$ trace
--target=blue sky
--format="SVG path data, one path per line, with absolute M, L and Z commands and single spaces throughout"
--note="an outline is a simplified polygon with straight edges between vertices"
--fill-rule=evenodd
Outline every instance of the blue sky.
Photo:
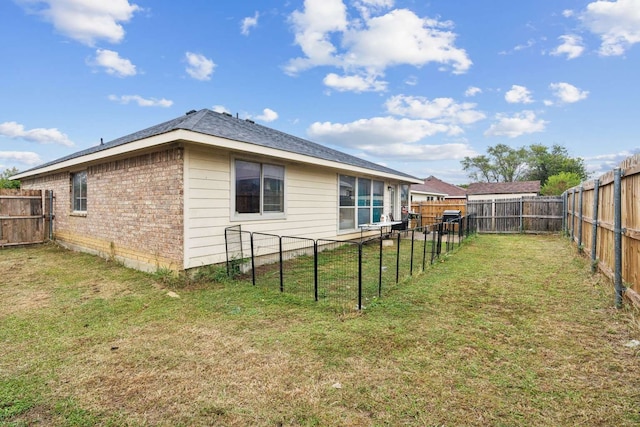
M 17 0 L 0 2 L 0 171 L 14 166 L 22 170 L 116 138 L 202 108 L 225 111 L 419 177 L 432 175 L 455 184 L 470 182 L 460 165 L 461 158 L 486 153 L 486 148 L 501 143 L 517 148 L 535 143 L 565 146 L 571 156 L 583 158 L 595 177 L 640 150 L 640 120 L 636 103 L 640 96 L 640 0 L 594 1 L 563 0 L 417 1 L 386 0 L 226 1 L 192 0 L 187 2 L 136 0 Z

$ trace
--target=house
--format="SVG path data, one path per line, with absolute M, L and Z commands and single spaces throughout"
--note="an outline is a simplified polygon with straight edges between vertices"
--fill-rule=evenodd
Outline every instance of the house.
M 417 202 L 453 199 L 457 199 L 466 200 L 466 190 L 460 187 L 445 182 L 433 176 L 430 176 L 424 179 L 422 183 L 418 184 L 412 184 L 410 188 L 411 194 L 411 202 Z
M 378 221 L 383 214 L 399 215 L 402 207 L 408 204 L 409 186 L 422 181 L 409 175 L 231 115 L 203 109 L 70 155 L 17 174 L 13 179 L 19 179 L 24 189 L 46 189 L 54 191 L 54 237 L 57 242 L 70 248 L 120 260 L 126 265 L 148 271 L 164 268 L 183 270 L 226 261 L 224 229 L 237 224 L 249 231 L 301 237 L 344 240 L 361 237 L 359 225 Z
M 467 198 L 469 201 L 480 200 L 493 200 L 508 199 L 538 196 L 540 191 L 540 181 L 518 181 L 514 182 L 484 183 L 470 183 L 467 192 Z

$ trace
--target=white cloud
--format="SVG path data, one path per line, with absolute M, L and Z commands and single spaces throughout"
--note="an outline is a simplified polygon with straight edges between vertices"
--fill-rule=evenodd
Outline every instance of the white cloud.
M 568 83 L 562 82 L 557 83 L 552 83 L 548 86 L 553 92 L 555 97 L 558 98 L 561 103 L 574 103 L 586 99 L 589 93 L 588 91 L 584 91 Z
M 128 0 L 111 0 L 107 1 L 85 0 L 27 0 L 22 3 L 27 5 L 28 11 L 42 16 L 53 24 L 56 30 L 68 37 L 90 46 L 94 46 L 95 42 L 99 40 L 105 40 L 111 43 L 119 43 L 124 39 L 125 31 L 121 24 L 130 21 L 134 13 L 142 9 L 136 4 L 130 4 Z
M 440 133 L 445 133 L 449 130 L 448 126 L 431 122 L 427 120 L 413 120 L 404 118 L 400 119 L 391 117 L 377 117 L 369 119 L 363 119 L 348 123 L 315 122 L 309 127 L 308 133 L 314 140 L 360 151 L 359 155 L 363 157 L 381 157 L 387 160 L 427 161 L 431 160 L 460 159 L 466 156 L 475 155 L 475 151 L 467 144 L 459 143 L 443 144 L 439 145 L 418 143 L 421 139 Z
M 477 87 L 471 86 L 466 90 L 464 95 L 467 97 L 472 97 L 478 94 L 482 93 L 482 89 L 481 89 Z
M 229 113 L 230 115 L 230 112 L 225 106 L 221 105 L 215 105 L 211 108 L 214 112 L 223 113 Z
M 431 122 L 426 120 L 413 120 L 404 118 L 384 117 L 376 117 L 369 119 L 362 119 L 349 123 L 314 122 L 309 128 L 308 132 L 310 136 L 320 141 L 353 148 L 360 148 L 364 143 L 368 146 L 383 145 L 398 143 L 409 143 L 416 142 L 426 137 L 441 133 L 445 133 L 449 130 L 448 126 Z
M 629 157 L 640 153 L 640 148 L 638 147 L 632 150 L 626 150 L 619 152 L 593 156 L 584 157 L 585 165 L 586 169 L 592 176 L 597 177 L 620 166 L 621 163 Z
M 450 31 L 453 25 L 450 21 L 441 22 L 434 19 L 420 18 L 411 11 L 406 9 L 396 9 L 384 15 L 372 18 L 366 22 L 367 26 L 363 29 L 352 29 L 344 34 L 343 44 L 349 49 L 344 58 L 344 64 L 348 66 L 362 67 L 377 70 L 381 72 L 386 68 L 395 65 L 406 64 L 420 67 L 432 62 L 453 66 L 453 72 L 458 74 L 466 72 L 472 64 L 465 51 L 454 46 L 456 35 Z
M 601 38 L 601 44 L 599 52 L 602 56 L 615 56 L 624 54 L 632 45 L 640 42 L 640 0 L 622 0 L 610 1 L 598 0 L 588 4 L 585 10 L 578 16 L 584 25 L 593 33 L 597 35 Z
M 416 76 L 412 75 L 405 79 L 404 83 L 410 86 L 414 86 L 418 84 L 418 79 Z
M 0 151 L 0 160 L 4 161 L 15 162 L 28 165 L 33 166 L 43 163 L 40 157 L 37 153 L 31 152 L 7 151 Z
M 142 107 L 163 107 L 167 108 L 173 105 L 173 101 L 164 98 L 160 99 L 152 98 L 144 98 L 138 95 L 125 95 L 119 96 L 113 95 L 109 95 L 108 99 L 112 101 L 121 103 L 122 104 L 128 104 L 132 102 L 136 103 Z
M 121 77 L 127 77 L 137 75 L 136 66 L 132 64 L 130 60 L 120 57 L 118 53 L 114 51 L 105 49 L 98 49 L 93 64 L 105 68 L 107 73 Z
M 395 3 L 395 0 L 357 0 L 353 2 L 355 7 L 360 13 L 364 19 L 369 19 L 372 13 L 379 13 L 385 10 L 387 10 L 393 7 Z
M 256 11 L 253 17 L 246 17 L 242 20 L 241 27 L 241 33 L 247 37 L 250 33 L 251 28 L 256 27 L 258 23 L 259 14 L 260 13 Z
M 0 136 L 7 137 L 13 139 L 21 139 L 42 144 L 58 144 L 70 147 L 75 145 L 67 136 L 56 128 L 37 128 L 26 130 L 23 125 L 13 121 L 8 122 L 0 123 Z
M 256 119 L 266 122 L 270 122 L 274 121 L 278 119 L 278 113 L 268 108 L 265 108 L 262 115 L 256 116 Z
M 333 56 L 337 50 L 330 40 L 330 33 L 337 32 L 344 32 L 347 28 L 347 22 L 346 7 L 341 0 L 305 0 L 304 12 L 294 11 L 290 16 L 290 21 L 293 25 L 295 34 L 295 43 L 299 45 L 306 57 L 292 59 L 285 68 L 286 73 L 295 74 L 306 69 L 321 65 L 339 65 L 339 60 Z
M 573 10 L 567 9 L 565 10 L 563 10 L 562 15 L 567 18 L 571 17 L 575 15 L 575 12 Z
M 378 80 L 373 76 L 359 76 L 361 75 L 339 76 L 333 72 L 324 77 L 323 83 L 327 86 L 333 89 L 341 92 L 350 91 L 358 93 L 371 91 L 375 92 L 384 91 L 387 89 L 387 82 Z
M 559 46 L 549 53 L 555 56 L 567 55 L 568 60 L 577 58 L 577 57 L 581 56 L 585 49 L 582 43 L 582 39 L 580 36 L 567 34 L 569 35 L 563 35 L 558 38 L 563 42 Z
M 387 145 L 363 145 L 358 147 L 369 155 L 398 161 L 402 160 L 407 161 L 424 161 L 447 160 L 460 160 L 467 156 L 474 156 L 478 154 L 467 144 L 454 143 L 437 145 L 427 144 L 418 144 L 395 143 Z
M 393 114 L 419 119 L 432 120 L 438 123 L 453 125 L 459 124 L 466 125 L 471 124 L 486 118 L 485 114 L 474 109 L 477 104 L 469 103 L 457 103 L 451 98 L 436 98 L 432 100 L 422 97 L 398 95 L 390 98 L 386 101 L 385 105 L 388 111 Z
M 380 15 L 394 5 L 393 1 L 378 0 L 356 1 L 354 6 L 359 13 L 359 18 L 349 20 L 346 7 L 342 0 L 306 0 L 302 11 L 295 10 L 290 17 L 295 35 L 295 42 L 302 50 L 304 56 L 292 59 L 285 65 L 285 72 L 292 75 L 317 66 L 332 66 L 343 70 L 347 76 L 360 76 L 360 84 L 341 82 L 344 90 L 350 89 L 362 91 L 362 81 L 378 81 L 388 67 L 399 65 L 412 65 L 418 67 L 431 63 L 437 63 L 452 69 L 455 74 L 465 73 L 472 64 L 464 49 L 460 49 L 455 46 L 456 34 L 451 31 L 452 22 L 418 17 L 414 12 L 406 9 L 395 9 Z M 336 83 L 338 79 L 332 78 L 327 81 Z
M 511 118 L 503 114 L 498 114 L 495 118 L 499 121 L 491 125 L 489 129 L 483 134 L 486 136 L 505 136 L 510 138 L 514 138 L 522 135 L 544 131 L 547 122 L 541 119 L 537 119 L 535 113 L 531 111 L 526 110 L 515 114 Z
M 203 81 L 210 80 L 212 74 L 216 65 L 213 61 L 207 58 L 203 55 L 190 52 L 186 52 L 185 56 L 188 64 L 186 71 L 192 78 Z
M 532 103 L 533 101 L 531 97 L 531 93 L 526 87 L 518 85 L 512 85 L 512 88 L 506 92 L 505 96 L 505 100 L 509 103 Z

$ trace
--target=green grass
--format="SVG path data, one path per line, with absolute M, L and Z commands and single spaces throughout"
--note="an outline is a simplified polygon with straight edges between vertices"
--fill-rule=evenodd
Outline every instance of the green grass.
M 604 425 L 631 426 L 640 423 L 637 401 L 640 396 L 639 350 L 624 345 L 640 336 L 634 310 L 613 308 L 613 294 L 608 280 L 590 274 L 589 261 L 578 257 L 564 238 L 515 235 L 475 237 L 422 273 L 385 288 L 382 299 L 371 299 L 364 311 L 340 310 L 296 294 L 284 294 L 243 281 L 227 280 L 217 268 L 204 269 L 196 276 L 177 278 L 164 271 L 150 276 L 92 256 L 65 251 L 53 246 L 0 250 L 0 426 L 181 425 L 305 425 L 500 425 L 509 426 Z

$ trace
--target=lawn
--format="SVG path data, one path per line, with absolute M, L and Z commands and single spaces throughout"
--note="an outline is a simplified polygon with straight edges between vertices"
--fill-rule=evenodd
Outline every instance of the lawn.
M 135 271 L 89 255 L 70 252 L 51 245 L 0 250 L 0 426 L 55 425 L 64 426 L 118 425 L 332 426 L 585 425 L 637 426 L 640 422 L 640 348 L 629 345 L 640 336 L 639 320 L 632 308 L 615 309 L 612 288 L 606 278 L 590 274 L 589 260 L 580 258 L 564 238 L 544 236 L 481 236 L 471 239 L 423 273 L 394 286 L 360 312 L 340 310 L 292 295 L 284 295 L 239 281 L 204 281 L 221 276 L 213 273 L 189 284 Z

